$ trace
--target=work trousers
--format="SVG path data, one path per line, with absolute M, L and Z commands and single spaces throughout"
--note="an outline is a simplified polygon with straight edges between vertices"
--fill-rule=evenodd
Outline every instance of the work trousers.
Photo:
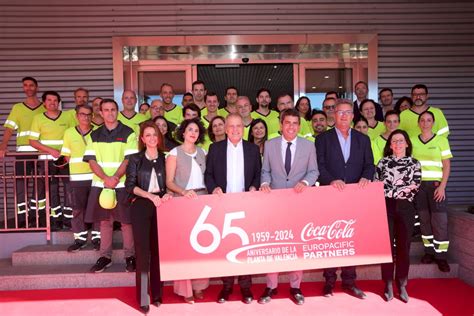
M 415 198 L 415 205 L 420 217 L 422 240 L 425 248 L 425 253 L 434 255 L 436 259 L 446 259 L 449 245 L 448 232 L 447 199 L 437 203 L 434 199 L 434 193 L 439 184 L 439 181 L 422 181 L 419 191 Z

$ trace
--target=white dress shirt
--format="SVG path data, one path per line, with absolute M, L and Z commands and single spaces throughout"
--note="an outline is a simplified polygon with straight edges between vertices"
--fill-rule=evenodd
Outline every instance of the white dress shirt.
M 236 146 L 229 141 L 231 140 L 227 140 L 227 151 L 226 155 L 227 159 L 227 164 L 226 168 L 227 172 L 226 178 L 227 180 L 226 193 L 244 192 L 245 190 L 244 162 L 243 145 L 241 139 Z
M 282 134 L 281 143 L 281 150 L 283 165 L 285 164 L 286 152 L 288 144 L 288 142 L 291 142 L 290 150 L 291 152 L 291 167 L 293 164 L 294 160 L 296 151 L 297 137 L 296 137 L 292 140 L 286 140 Z

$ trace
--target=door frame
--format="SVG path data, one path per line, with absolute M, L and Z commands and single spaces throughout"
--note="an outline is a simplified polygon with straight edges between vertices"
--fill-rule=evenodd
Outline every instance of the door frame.
M 351 43 L 368 45 L 368 56 L 367 61 L 369 93 L 369 98 L 377 100 L 378 88 L 378 35 L 373 33 L 359 33 L 355 34 L 313 34 L 247 35 L 166 36 L 139 37 L 113 37 L 112 41 L 113 51 L 113 72 L 114 98 L 119 101 L 124 90 L 124 71 L 123 46 L 183 46 L 206 45 L 231 45 L 296 44 L 302 45 L 307 44 L 338 44 Z M 230 59 L 184 60 L 144 60 L 130 63 L 134 69 L 144 69 L 140 71 L 167 71 L 167 69 L 181 70 L 186 67 L 186 88 L 191 90 L 190 84 L 197 79 L 197 64 L 242 64 L 240 57 Z M 326 68 L 340 68 L 340 61 L 336 59 L 276 59 L 272 60 L 258 60 L 253 63 L 294 63 L 294 83 L 295 99 L 305 90 L 300 77 L 305 74 L 300 71 L 302 65 L 319 65 Z M 132 73 L 131 76 L 131 88 L 139 87 Z M 361 78 L 353 71 L 353 83 L 357 82 Z M 190 78 L 188 73 L 190 67 Z

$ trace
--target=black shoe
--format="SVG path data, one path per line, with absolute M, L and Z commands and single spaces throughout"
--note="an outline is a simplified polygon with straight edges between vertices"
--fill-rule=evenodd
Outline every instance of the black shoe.
M 323 288 L 323 295 L 324 297 L 328 297 L 333 296 L 333 286 L 330 284 L 326 283 Z
M 450 267 L 446 260 L 442 259 L 436 259 L 435 261 L 437 264 L 440 271 L 445 272 L 450 272 Z
M 93 240 L 92 241 L 93 248 L 95 251 L 99 251 L 100 249 L 100 239 L 95 239 Z
M 103 272 L 106 268 L 109 268 L 112 264 L 112 260 L 106 257 L 100 257 L 97 261 L 95 265 L 90 269 L 90 272 L 97 273 Z
M 258 301 L 259 304 L 265 304 L 270 302 L 272 297 L 273 296 L 277 294 L 277 289 L 272 289 L 267 287 L 261 296 Z
M 295 304 L 299 305 L 303 305 L 305 300 L 304 301 L 304 296 L 303 294 L 299 288 L 290 288 L 290 294 L 292 299 L 294 300 Z
M 426 264 L 430 264 L 434 262 L 435 260 L 434 255 L 430 254 L 424 254 L 422 258 L 421 259 L 421 263 Z
M 225 288 L 221 290 L 218 297 L 217 302 L 218 303 L 222 304 L 229 300 L 229 297 L 232 292 L 232 289 L 227 289 Z
M 243 288 L 245 289 L 241 289 L 242 298 L 242 302 L 246 304 L 250 304 L 253 300 L 253 295 L 250 289 L 248 288 Z
M 126 258 L 126 272 L 135 272 L 136 270 L 136 261 L 134 256 L 131 256 Z
M 385 282 L 384 297 L 387 302 L 392 300 L 394 295 L 393 292 L 393 285 L 392 281 L 387 281 Z
M 55 232 L 60 231 L 63 229 L 63 224 L 62 220 L 54 219 L 56 218 L 51 218 L 50 225 L 51 231 Z
M 68 247 L 67 251 L 72 253 L 77 252 L 86 247 L 86 242 L 78 240 L 75 240 L 73 244 L 72 245 Z
M 140 306 L 140 310 L 145 314 L 149 314 L 148 313 L 150 309 L 149 305 L 143 305 L 145 306 Z
M 366 298 L 366 294 L 356 286 L 354 285 L 352 286 L 343 286 L 343 289 L 349 294 L 360 299 L 364 299 Z

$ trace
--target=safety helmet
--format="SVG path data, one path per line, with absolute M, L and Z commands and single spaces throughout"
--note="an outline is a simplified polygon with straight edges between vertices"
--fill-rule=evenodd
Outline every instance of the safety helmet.
M 117 204 L 116 193 L 114 189 L 106 188 L 103 188 L 99 197 L 99 202 L 100 206 L 104 209 L 114 209 Z

